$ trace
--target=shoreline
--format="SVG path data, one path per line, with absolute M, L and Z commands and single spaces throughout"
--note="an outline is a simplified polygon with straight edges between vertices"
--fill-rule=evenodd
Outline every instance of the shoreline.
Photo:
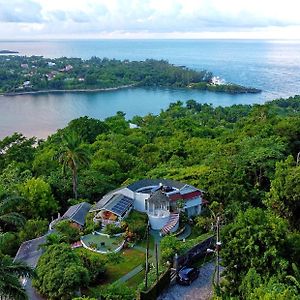
M 59 93 L 78 92 L 92 92 L 90 93 L 97 92 L 114 91 L 116 90 L 130 88 L 134 87 L 138 84 L 132 84 L 128 85 L 125 85 L 116 87 L 108 88 L 87 89 L 69 89 L 55 90 L 57 89 L 51 90 L 29 91 L 25 92 L 17 92 L 5 93 L 1 93 L 0 96 L 11 96 L 28 95 L 54 93 Z
M 134 83 L 136 84 L 132 84 L 115 87 L 107 88 L 85 89 L 63 89 L 57 90 L 59 89 L 48 90 L 30 91 L 2 93 L 0 93 L 0 97 L 3 96 L 9 96 L 14 97 L 12 96 L 31 95 L 47 94 L 56 93 L 88 93 L 105 92 L 136 87 L 144 87 L 139 85 L 139 83 Z M 238 94 L 257 93 L 261 93 L 263 91 L 261 90 L 252 88 L 256 91 L 252 91 L 248 90 L 242 91 L 233 91 L 212 89 L 205 87 L 207 88 L 187 87 L 182 87 L 185 89 L 192 89 L 202 91 L 206 91 L 214 93 L 218 93 L 233 94 L 237 95 Z M 250 88 L 246 88 L 244 89 L 248 89 Z

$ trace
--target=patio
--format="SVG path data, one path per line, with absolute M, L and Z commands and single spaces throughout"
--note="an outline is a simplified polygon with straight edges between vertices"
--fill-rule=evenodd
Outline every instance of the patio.
M 90 234 L 86 235 L 81 238 L 81 241 L 84 247 L 95 252 L 101 253 L 116 252 L 120 251 L 123 247 L 124 239 L 122 236 L 114 237 L 109 237 L 109 236 L 105 234 L 93 233 L 95 234 Z

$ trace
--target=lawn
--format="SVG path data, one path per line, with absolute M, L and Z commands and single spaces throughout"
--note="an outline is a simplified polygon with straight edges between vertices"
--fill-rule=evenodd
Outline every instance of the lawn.
M 138 286 L 143 282 L 145 275 L 145 271 L 143 268 L 143 270 L 133 277 L 127 281 L 125 282 L 127 286 L 132 288 L 137 289 Z
M 154 251 L 155 243 L 154 237 L 151 235 L 149 235 L 149 249 L 152 251 Z M 147 240 L 145 239 L 142 240 L 137 242 L 137 245 L 146 249 L 147 245 Z
M 108 284 L 109 283 L 111 283 L 117 280 L 124 275 L 139 265 L 144 263 L 145 259 L 145 255 L 143 252 L 133 249 L 127 249 L 121 252 L 120 252 L 124 260 L 118 264 L 112 265 L 114 264 L 111 264 L 107 265 Z
M 194 226 L 191 226 L 192 231 L 190 235 L 185 239 L 188 240 L 189 240 L 197 238 L 200 236 L 204 237 L 203 238 L 203 240 L 204 240 L 210 236 L 212 235 L 214 235 L 210 232 L 203 234 L 199 234 L 199 233 Z
M 143 252 L 133 249 L 126 249 L 118 253 L 125 259 L 119 263 L 114 265 L 110 263 L 107 265 L 107 269 L 106 273 L 107 277 L 105 281 L 101 284 L 97 286 L 88 288 L 88 294 L 92 297 L 98 296 L 103 288 L 105 286 L 114 282 L 119 279 L 126 274 L 139 265 L 144 263 L 145 259 L 145 255 Z M 141 278 L 143 271 L 134 276 L 128 286 L 133 285 L 137 286 L 141 281 L 139 282 Z M 102 256 L 107 256 L 104 254 L 98 254 Z

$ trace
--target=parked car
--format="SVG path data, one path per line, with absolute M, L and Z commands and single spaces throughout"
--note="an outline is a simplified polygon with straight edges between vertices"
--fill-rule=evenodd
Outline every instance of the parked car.
M 186 267 L 181 268 L 178 273 L 176 279 L 177 283 L 184 285 L 190 285 L 192 282 L 193 281 L 198 278 L 199 274 L 199 269 L 194 267 L 190 267 L 184 266 Z

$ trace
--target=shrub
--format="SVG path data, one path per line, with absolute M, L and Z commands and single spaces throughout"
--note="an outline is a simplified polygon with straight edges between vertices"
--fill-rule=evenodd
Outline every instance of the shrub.
M 125 231 L 125 228 L 119 227 L 114 224 L 109 224 L 105 226 L 104 232 L 109 235 L 113 235 L 121 233 Z
M 61 221 L 55 225 L 55 228 L 60 235 L 61 235 L 63 240 L 67 243 L 72 243 L 78 241 L 80 238 L 80 230 L 76 225 L 72 223 L 68 220 L 64 220 L 62 221 Z

